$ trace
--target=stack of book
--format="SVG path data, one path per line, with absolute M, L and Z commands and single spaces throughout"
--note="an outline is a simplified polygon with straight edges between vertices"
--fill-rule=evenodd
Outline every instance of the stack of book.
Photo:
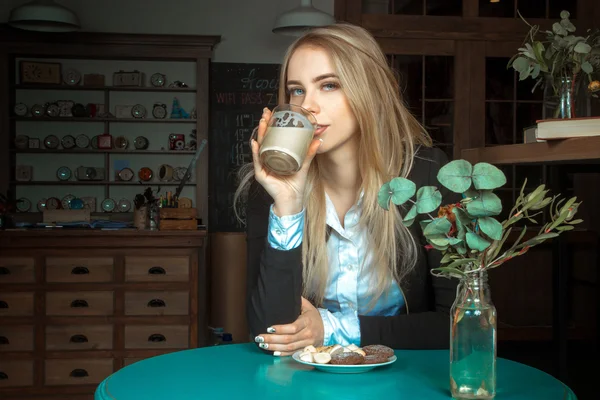
M 535 125 L 524 129 L 524 143 L 531 143 L 581 137 L 600 136 L 600 117 L 587 117 L 583 118 L 537 120 L 537 125 Z

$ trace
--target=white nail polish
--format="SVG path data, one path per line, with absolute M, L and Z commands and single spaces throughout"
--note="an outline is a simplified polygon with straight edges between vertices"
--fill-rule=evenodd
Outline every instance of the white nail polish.
M 279 351 L 275 351 L 274 353 L 273 351 L 273 356 L 281 356 L 281 352 Z
M 260 343 L 259 346 L 260 347 L 263 349 L 268 349 L 268 344 L 266 343 Z
M 268 327 L 267 330 L 268 333 L 275 333 L 275 329 L 272 327 Z
M 255 342 L 258 343 L 262 343 L 264 342 L 264 338 L 260 336 L 256 336 L 255 338 Z

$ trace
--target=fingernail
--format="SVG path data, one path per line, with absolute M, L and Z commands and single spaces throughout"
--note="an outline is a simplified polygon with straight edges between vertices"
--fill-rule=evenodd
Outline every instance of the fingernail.
M 271 327 L 268 327 L 267 330 L 268 333 L 275 333 L 275 328 Z
M 273 356 L 281 356 L 281 352 L 279 351 L 275 351 L 274 353 L 273 351 Z
M 259 347 L 263 349 L 268 349 L 268 344 L 266 343 L 261 343 L 260 342 Z
M 264 109 L 263 107 L 263 112 L 267 112 L 268 110 L 268 109 L 266 106 Z
M 255 339 L 254 339 L 256 343 L 262 343 L 264 342 L 264 338 L 261 336 L 256 336 Z
M 319 148 L 323 143 L 323 139 L 319 138 L 320 143 Z
M 261 118 L 259 122 L 260 123 L 265 122 L 265 118 Z

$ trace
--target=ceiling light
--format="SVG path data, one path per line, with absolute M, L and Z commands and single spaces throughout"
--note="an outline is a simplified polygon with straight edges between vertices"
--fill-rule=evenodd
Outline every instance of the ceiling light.
M 336 22 L 333 16 L 317 9 L 312 6 L 312 0 L 300 0 L 300 6 L 289 11 L 281 14 L 276 19 L 275 24 L 272 30 L 275 33 L 291 36 L 299 36 L 307 30 L 311 28 L 333 24 Z
M 34 0 L 13 9 L 10 14 L 8 24 L 13 27 L 27 30 L 47 32 L 65 32 L 76 31 L 80 29 L 80 25 L 78 17 L 74 12 L 63 6 L 55 3 L 54 0 Z

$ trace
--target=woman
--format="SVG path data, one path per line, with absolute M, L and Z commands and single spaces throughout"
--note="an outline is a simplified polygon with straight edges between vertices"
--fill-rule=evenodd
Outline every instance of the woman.
M 400 215 L 408 210 L 392 207 L 387 211 L 378 206 L 377 195 L 382 184 L 399 175 L 413 180 L 417 186 L 432 185 L 440 187 L 436 179 L 437 172 L 446 160 L 441 150 L 429 148 L 432 142 L 399 98 L 399 85 L 376 41 L 366 30 L 346 23 L 311 30 L 291 45 L 282 64 L 279 93 L 280 102 L 299 105 L 313 113 L 319 124 L 302 169 L 290 177 L 280 177 L 271 173 L 262 166 L 257 153 L 271 112 L 265 108 L 255 138 L 251 142 L 253 161 L 243 172 L 236 199 L 245 198 L 248 248 L 247 313 L 250 329 L 260 347 L 277 356 L 289 355 L 309 345 L 350 344 L 382 344 L 395 348 L 440 348 L 449 346 L 449 311 L 455 296 L 456 282 L 431 276 L 428 270 L 440 264 L 439 251 L 426 252 L 424 239 L 417 222 L 410 230 L 403 226 Z

